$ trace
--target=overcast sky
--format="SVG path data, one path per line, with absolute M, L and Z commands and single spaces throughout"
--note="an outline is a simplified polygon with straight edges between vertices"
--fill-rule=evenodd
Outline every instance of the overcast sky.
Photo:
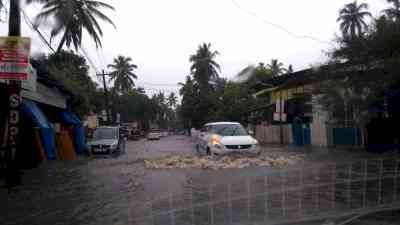
M 311 64 L 317 64 L 325 61 L 324 51 L 329 50 L 330 46 L 328 42 L 332 41 L 338 30 L 337 18 L 339 9 L 350 0 L 304 0 L 300 1 L 264 0 L 153 0 L 106 0 L 117 9 L 105 12 L 116 23 L 116 29 L 110 25 L 104 24 L 103 49 L 96 50 L 91 40 L 85 36 L 84 46 L 98 70 L 104 69 L 118 55 L 130 56 L 139 67 L 136 72 L 139 77 L 137 84 L 146 88 L 150 94 L 159 89 L 169 90 L 175 88 L 176 83 L 181 82 L 189 72 L 189 56 L 195 52 L 199 44 L 203 42 L 210 42 L 214 50 L 218 50 L 220 54 L 217 59 L 222 69 L 221 76 L 231 78 L 244 67 L 250 64 L 256 64 L 261 61 L 267 63 L 273 58 L 280 59 L 285 65 L 293 64 L 295 70 L 307 68 Z M 23 35 L 33 37 L 33 53 L 48 51 L 39 40 L 36 34 L 23 23 Z M 379 15 L 380 11 L 387 6 L 386 0 L 369 0 L 370 10 L 373 15 Z M 320 41 L 296 37 L 268 23 L 269 22 L 276 24 L 299 36 L 305 35 L 314 37 Z M 32 19 L 38 11 L 41 6 L 29 6 L 26 10 Z M 4 22 L 0 30 L 3 35 L 7 34 L 7 27 Z M 93 68 L 91 75 L 96 74 Z

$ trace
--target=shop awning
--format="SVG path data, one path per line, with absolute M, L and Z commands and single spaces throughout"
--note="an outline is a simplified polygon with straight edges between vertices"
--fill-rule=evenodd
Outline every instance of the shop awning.
M 31 118 L 35 124 L 37 126 L 40 128 L 51 128 L 51 126 L 48 120 L 44 114 L 37 105 L 36 103 L 30 100 L 23 100 L 23 103 L 22 108 L 23 112 Z
M 80 119 L 73 113 L 68 111 L 65 111 L 61 113 L 61 118 L 63 122 L 68 124 L 75 125 L 81 125 L 82 123 Z
M 74 145 L 75 149 L 78 154 L 82 154 L 86 152 L 85 135 L 84 129 L 81 121 L 76 114 L 73 113 L 68 111 L 65 111 L 60 114 L 63 123 L 71 125 L 75 126 L 74 127 Z
M 35 125 L 39 127 L 43 146 L 47 157 L 50 161 L 56 159 L 56 148 L 54 130 L 53 130 L 51 125 L 45 115 L 38 106 L 35 102 L 28 100 L 24 99 L 23 102 L 22 107 L 22 111 L 27 117 L 31 118 Z

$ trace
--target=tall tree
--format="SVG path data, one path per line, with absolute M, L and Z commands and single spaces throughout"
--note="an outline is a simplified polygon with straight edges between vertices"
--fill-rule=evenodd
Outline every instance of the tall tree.
M 97 47 L 101 47 L 101 37 L 103 36 L 103 32 L 97 19 L 107 22 L 115 27 L 114 23 L 100 9 L 108 9 L 115 10 L 111 5 L 99 1 L 91 0 L 37 0 L 44 3 L 42 10 L 36 17 L 35 21 L 37 26 L 50 19 L 54 24 L 51 30 L 51 38 L 61 35 L 61 40 L 56 51 L 59 53 L 65 44 L 69 48 L 72 44 L 77 49 L 81 46 L 83 33 L 84 29 L 88 33 L 95 43 Z M 31 2 L 35 0 L 28 0 Z
M 289 74 L 293 73 L 294 72 L 293 65 L 289 65 L 287 69 L 285 69 L 285 72 Z
M 270 64 L 267 65 L 267 67 L 271 72 L 273 77 L 274 77 L 282 75 L 285 71 L 284 64 L 280 62 L 276 59 L 272 59 Z
M 238 77 L 239 81 L 243 81 L 249 85 L 250 86 L 252 86 L 263 81 L 272 77 L 272 73 L 270 69 L 266 67 L 264 63 L 260 62 L 257 66 L 251 65 L 248 66 L 243 69 L 237 74 L 237 79 Z
M 386 1 L 392 4 L 392 7 L 388 8 L 382 11 L 388 16 L 388 17 L 396 21 L 399 19 L 400 19 L 400 0 L 388 0 Z
M 177 97 L 174 92 L 171 92 L 169 96 L 168 97 L 167 102 L 168 100 L 168 105 L 171 107 L 175 107 L 177 103 Z
M 219 78 L 220 66 L 214 59 L 219 55 L 218 51 L 211 51 L 211 43 L 204 43 L 198 47 L 196 54 L 190 56 L 190 62 L 192 63 L 191 68 L 191 72 L 195 80 L 203 90 L 209 86 L 210 81 L 215 81 Z
M 130 57 L 118 56 L 118 57 L 114 59 L 114 63 L 107 66 L 113 70 L 110 74 L 110 81 L 114 81 L 114 85 L 117 90 L 123 93 L 126 93 L 133 89 L 135 85 L 134 80 L 135 79 L 137 79 L 137 75 L 134 72 L 135 69 L 137 69 L 137 65 L 131 63 L 132 59 Z
M 365 21 L 365 17 L 372 17 L 371 13 L 367 11 L 369 7 L 367 3 L 358 4 L 356 0 L 354 2 L 346 4 L 339 12 L 339 16 L 336 22 L 340 22 L 340 28 L 342 32 L 343 36 L 349 37 L 353 38 L 357 36 L 361 36 L 368 26 Z

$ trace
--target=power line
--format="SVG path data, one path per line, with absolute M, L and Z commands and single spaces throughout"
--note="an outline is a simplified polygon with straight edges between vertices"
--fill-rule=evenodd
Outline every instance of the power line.
M 80 48 L 82 52 L 89 62 L 95 71 L 97 73 L 101 73 L 98 71 L 100 71 L 89 56 L 87 52 L 83 46 L 80 46 Z
M 309 39 L 320 43 L 332 45 L 332 43 L 327 41 L 324 41 L 312 36 L 308 35 L 301 35 L 297 34 L 282 26 L 278 24 L 274 23 L 271 22 L 267 20 L 253 12 L 243 7 L 235 0 L 231 0 L 231 1 L 237 8 L 246 13 L 256 18 L 269 25 L 281 30 L 285 32 L 291 36 L 298 39 Z
M 25 22 L 28 26 L 28 27 L 34 31 L 38 34 L 40 39 L 51 51 L 55 53 L 55 51 L 52 47 L 51 45 L 46 39 L 41 32 L 38 27 L 33 24 L 33 23 L 27 15 L 25 11 L 21 8 L 20 7 L 20 11 L 21 11 Z

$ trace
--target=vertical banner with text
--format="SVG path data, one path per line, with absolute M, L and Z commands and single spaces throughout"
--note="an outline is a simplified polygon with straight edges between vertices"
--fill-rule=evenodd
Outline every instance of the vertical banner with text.
M 8 81 L 8 105 L 9 109 L 8 120 L 8 134 L 7 145 L 5 153 L 0 155 L 5 156 L 5 171 L 6 185 L 10 188 L 17 187 L 20 183 L 20 176 L 21 176 L 19 167 L 16 161 L 17 148 L 19 147 L 19 125 L 21 117 L 20 116 L 20 107 L 22 102 L 21 95 L 21 81 L 28 80 L 30 64 L 29 62 L 31 43 L 30 38 L 20 37 L 0 37 L 0 80 L 4 80 Z

